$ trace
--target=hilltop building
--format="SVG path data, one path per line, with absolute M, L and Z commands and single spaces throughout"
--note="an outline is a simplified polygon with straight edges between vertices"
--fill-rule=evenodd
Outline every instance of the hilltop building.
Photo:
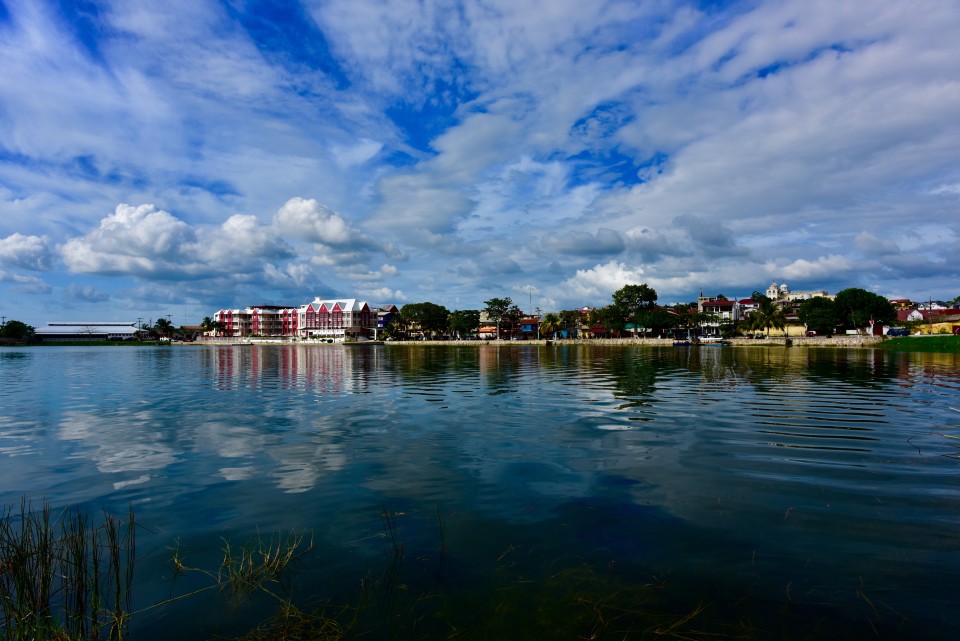
M 782 304 L 802 301 L 818 297 L 833 298 L 826 290 L 804 291 L 800 291 L 792 292 L 786 282 L 779 285 L 773 281 L 766 291 L 766 296 L 777 303 Z

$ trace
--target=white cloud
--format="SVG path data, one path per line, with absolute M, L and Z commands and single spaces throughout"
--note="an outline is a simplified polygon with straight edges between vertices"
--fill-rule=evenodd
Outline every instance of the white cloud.
M 645 271 L 641 266 L 629 267 L 624 263 L 616 261 L 611 261 L 605 264 L 599 264 L 590 269 L 577 270 L 576 275 L 565 282 L 565 287 L 571 292 L 585 299 L 595 300 L 600 299 L 607 299 L 617 290 L 628 284 L 639 284 L 648 281 Z
M 342 167 L 351 167 L 363 164 L 375 157 L 383 149 L 383 144 L 374 140 L 362 139 L 351 145 L 331 145 L 331 151 L 337 163 Z
M 778 271 L 783 274 L 783 278 L 792 280 L 837 279 L 856 268 L 855 262 L 845 257 L 837 255 L 831 255 L 821 257 L 814 261 L 799 259 L 779 268 Z
M 114 213 L 101 221 L 98 229 L 82 237 L 68 240 L 61 248 L 63 259 L 71 271 L 81 273 L 118 274 L 156 274 L 180 270 L 184 264 L 192 261 L 192 257 L 187 252 L 187 248 L 196 246 L 196 234 L 187 224 L 168 213 L 148 204 L 134 207 L 126 204 L 119 204 Z
M 19 233 L 15 233 L 5 238 L 0 238 L 0 264 L 38 271 L 49 271 L 52 267 L 52 253 L 49 247 L 49 238 L 37 236 L 26 236 Z
M 0 269 L 0 283 L 12 283 L 14 291 L 29 294 L 48 294 L 52 292 L 52 287 L 41 279 L 35 277 L 22 275 Z
M 297 197 L 289 200 L 278 210 L 274 217 L 273 224 L 279 231 L 301 240 L 333 246 L 343 246 L 368 242 L 359 232 L 351 227 L 343 217 L 315 200 Z
M 382 287 L 373 289 L 365 289 L 360 291 L 360 296 L 371 303 L 394 303 L 408 300 L 402 291 L 392 289 L 388 287 Z
M 944 184 L 932 189 L 929 193 L 933 195 L 960 195 L 960 183 L 954 183 L 952 184 Z

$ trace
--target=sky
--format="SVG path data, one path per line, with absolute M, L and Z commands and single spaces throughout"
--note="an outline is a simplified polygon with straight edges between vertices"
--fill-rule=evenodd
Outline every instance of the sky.
M 429 301 L 453 309 L 481 309 L 488 298 L 509 297 L 527 312 L 605 305 L 622 285 L 647 283 L 663 304 L 694 300 L 700 292 L 738 298 L 784 281 L 795 291 L 860 287 L 893 298 L 953 300 L 960 288 L 960 4 L 952 0 L 789 0 L 775 1 L 547 0 L 308 0 L 284 2 L 249 0 L 0 0 L 0 315 L 36 326 L 55 320 L 149 320 L 168 315 L 175 324 L 196 324 L 219 309 L 265 304 L 297 306 L 322 296 L 398 304 Z

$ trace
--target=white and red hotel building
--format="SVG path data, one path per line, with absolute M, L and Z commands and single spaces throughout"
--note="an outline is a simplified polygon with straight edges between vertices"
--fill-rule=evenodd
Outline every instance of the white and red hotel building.
M 371 307 L 367 302 L 356 299 L 317 299 L 295 308 L 291 307 L 265 305 L 253 306 L 242 309 L 222 309 L 214 314 L 214 320 L 223 325 L 219 335 L 230 337 L 258 336 L 330 339 L 341 341 L 348 338 L 374 337 L 378 328 L 382 328 L 391 315 L 398 311 L 394 305 Z

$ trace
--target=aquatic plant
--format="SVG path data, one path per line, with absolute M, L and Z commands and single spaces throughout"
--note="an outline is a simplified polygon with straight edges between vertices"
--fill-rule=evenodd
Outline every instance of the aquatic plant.
M 235 600 L 247 597 L 257 591 L 262 591 L 280 601 L 285 601 L 271 589 L 271 584 L 279 584 L 289 566 L 313 549 L 313 541 L 303 533 L 292 532 L 286 534 L 276 533 L 266 538 L 258 533 L 256 538 L 236 548 L 226 537 L 222 539 L 222 559 L 218 569 L 214 570 L 188 566 L 185 562 L 184 554 L 179 544 L 173 549 L 171 558 L 176 576 L 187 573 L 203 574 L 213 580 L 209 585 L 191 593 L 173 599 L 178 600 L 204 591 L 216 589 L 227 593 Z
M 41 639 L 98 639 L 121 640 L 127 636 L 135 551 L 135 525 L 133 511 L 124 521 L 104 512 L 102 522 L 96 524 L 80 510 L 65 510 L 54 516 L 50 505 L 44 502 L 38 510 L 25 499 L 18 508 L 8 506 L 0 516 L 0 613 L 3 637 L 9 641 Z

